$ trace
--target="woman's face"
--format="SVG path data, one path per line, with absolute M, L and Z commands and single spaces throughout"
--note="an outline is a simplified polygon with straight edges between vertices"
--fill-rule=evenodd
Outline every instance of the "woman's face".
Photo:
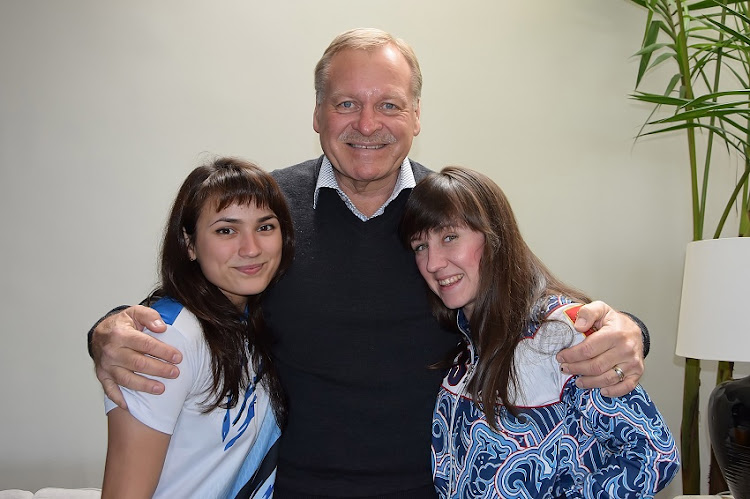
M 253 295 L 263 292 L 275 275 L 280 263 L 282 254 L 282 235 L 279 222 L 273 211 L 268 208 L 260 208 L 254 204 L 246 205 L 232 204 L 217 213 L 214 203 L 209 202 L 202 209 L 196 224 L 196 229 L 192 241 L 188 241 L 190 258 L 198 261 L 201 269 L 207 280 L 218 287 L 240 310 L 244 310 L 248 295 Z
M 443 302 L 450 309 L 463 308 L 468 318 L 473 311 L 475 299 L 479 288 L 479 268 L 485 242 L 484 234 L 470 229 L 464 226 L 439 229 L 418 236 L 412 239 L 411 246 L 415 252 L 417 265 L 421 274 L 430 288 Z

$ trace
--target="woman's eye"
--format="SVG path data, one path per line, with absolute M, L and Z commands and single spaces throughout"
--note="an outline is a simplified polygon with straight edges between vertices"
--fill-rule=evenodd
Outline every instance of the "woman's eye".
M 425 248 L 426 250 L 426 244 L 422 243 L 421 243 L 414 245 L 412 248 L 414 252 L 419 252 L 424 250 Z
M 275 229 L 275 226 L 276 225 L 268 223 L 270 224 L 264 224 L 257 228 L 258 232 L 271 231 Z
M 449 234 L 444 237 L 444 241 L 446 242 L 450 242 L 458 238 L 458 236 L 454 234 Z
M 217 235 L 218 234 L 225 235 L 229 235 L 234 233 L 235 232 L 234 229 L 233 229 L 229 227 L 223 227 L 216 230 Z

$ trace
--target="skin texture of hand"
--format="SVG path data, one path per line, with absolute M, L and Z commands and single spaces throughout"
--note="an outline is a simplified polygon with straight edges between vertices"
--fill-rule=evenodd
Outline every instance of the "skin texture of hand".
M 644 371 L 643 352 L 643 341 L 640 329 L 629 317 L 616 311 L 601 301 L 595 301 L 581 308 L 575 323 L 576 330 L 583 332 L 593 328 L 596 333 L 590 335 L 581 343 L 558 353 L 557 359 L 561 364 L 561 372 L 580 375 L 575 384 L 582 388 L 600 388 L 603 395 L 613 397 L 625 395 L 635 388 Z M 623 371 L 625 377 L 622 382 L 612 367 L 617 366 Z
M 178 350 L 155 339 L 141 331 L 145 328 L 158 333 L 163 332 L 167 329 L 156 310 L 137 305 L 106 318 L 96 327 L 92 335 L 91 344 L 96 374 L 107 396 L 121 408 L 128 409 L 118 384 L 137 391 L 161 394 L 165 388 L 163 383 L 136 374 L 136 372 L 164 378 L 176 378 L 179 374 L 179 369 L 173 364 L 179 364 L 182 360 L 182 355 Z

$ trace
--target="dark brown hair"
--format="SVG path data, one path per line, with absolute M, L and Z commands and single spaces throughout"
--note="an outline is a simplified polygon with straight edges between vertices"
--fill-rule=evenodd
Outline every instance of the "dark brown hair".
M 480 282 L 471 319 L 471 330 L 479 358 L 476 372 L 468 387 L 474 401 L 479 404 L 492 428 L 496 430 L 497 403 L 503 404 L 516 415 L 515 405 L 509 399 L 509 387 L 516 384 L 517 378 L 513 352 L 520 341 L 536 302 L 546 295 L 561 294 L 585 303 L 591 301 L 580 292 L 559 281 L 533 253 L 523 239 L 508 200 L 497 184 L 483 174 L 462 167 L 446 167 L 439 173 L 433 173 L 421 181 L 413 190 L 407 203 L 400 229 L 401 240 L 408 246 L 415 237 L 420 237 L 431 231 L 449 227 L 465 227 L 484 234 L 485 242 L 479 268 Z M 437 296 L 431 293 L 430 299 L 434 313 L 444 327 L 456 329 L 457 310 L 448 309 Z
M 164 234 L 160 264 L 161 284 L 157 294 L 171 296 L 196 316 L 200 323 L 211 354 L 213 380 L 212 389 L 206 397 L 206 411 L 219 407 L 226 408 L 234 407 L 251 381 L 247 365 L 249 351 L 255 373 L 270 395 L 272 404 L 281 426 L 286 414 L 283 394 L 270 354 L 271 338 L 264 325 L 260 303 L 263 293 L 248 297 L 248 317 L 244 316 L 219 289 L 204 276 L 197 261 L 191 261 L 187 248 L 194 239 L 197 221 L 202 209 L 210 207 L 220 211 L 234 203 L 271 209 L 278 219 L 282 236 L 282 255 L 278 271 L 270 285 L 288 268 L 293 258 L 293 226 L 287 204 L 277 184 L 271 176 L 254 164 L 234 158 L 219 158 L 212 162 L 194 169 L 182 184 L 172 207 Z

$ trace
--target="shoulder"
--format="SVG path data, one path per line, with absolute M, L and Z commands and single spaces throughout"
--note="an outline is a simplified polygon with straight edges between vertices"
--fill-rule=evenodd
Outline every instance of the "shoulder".
M 270 173 L 282 188 L 297 184 L 303 184 L 307 181 L 315 182 L 323 160 L 323 156 L 318 157 L 295 165 L 280 169 L 275 170 Z
M 179 302 L 170 296 L 166 296 L 161 298 L 155 303 L 152 306 L 159 314 L 167 326 L 167 332 L 157 334 L 146 330 L 147 333 L 168 344 L 175 346 L 185 353 L 184 349 L 198 343 L 203 343 L 203 335 L 200 323 L 195 315 L 186 308 Z
M 434 172 L 421 164 L 413 160 L 409 159 L 416 182 L 418 182 L 431 173 Z
M 578 312 L 583 304 L 574 302 L 571 298 L 561 295 L 548 295 L 539 300 L 532 309 L 524 336 L 528 338 L 534 336 L 542 326 L 552 321 L 555 321 L 571 328 L 575 322 Z
M 555 356 L 561 350 L 579 343 L 583 340 L 583 335 L 577 332 L 573 326 L 578 310 L 581 305 L 564 296 L 546 296 L 535 304 L 531 312 L 527 328 L 515 351 L 515 364 L 519 366 L 517 382 L 518 386 L 515 402 L 518 406 L 538 407 L 561 402 L 563 388 L 571 376 L 560 371 L 560 365 Z
M 150 306 L 159 313 L 163 321 L 168 325 L 172 325 L 176 319 L 185 309 L 181 303 L 169 296 L 164 296 Z

